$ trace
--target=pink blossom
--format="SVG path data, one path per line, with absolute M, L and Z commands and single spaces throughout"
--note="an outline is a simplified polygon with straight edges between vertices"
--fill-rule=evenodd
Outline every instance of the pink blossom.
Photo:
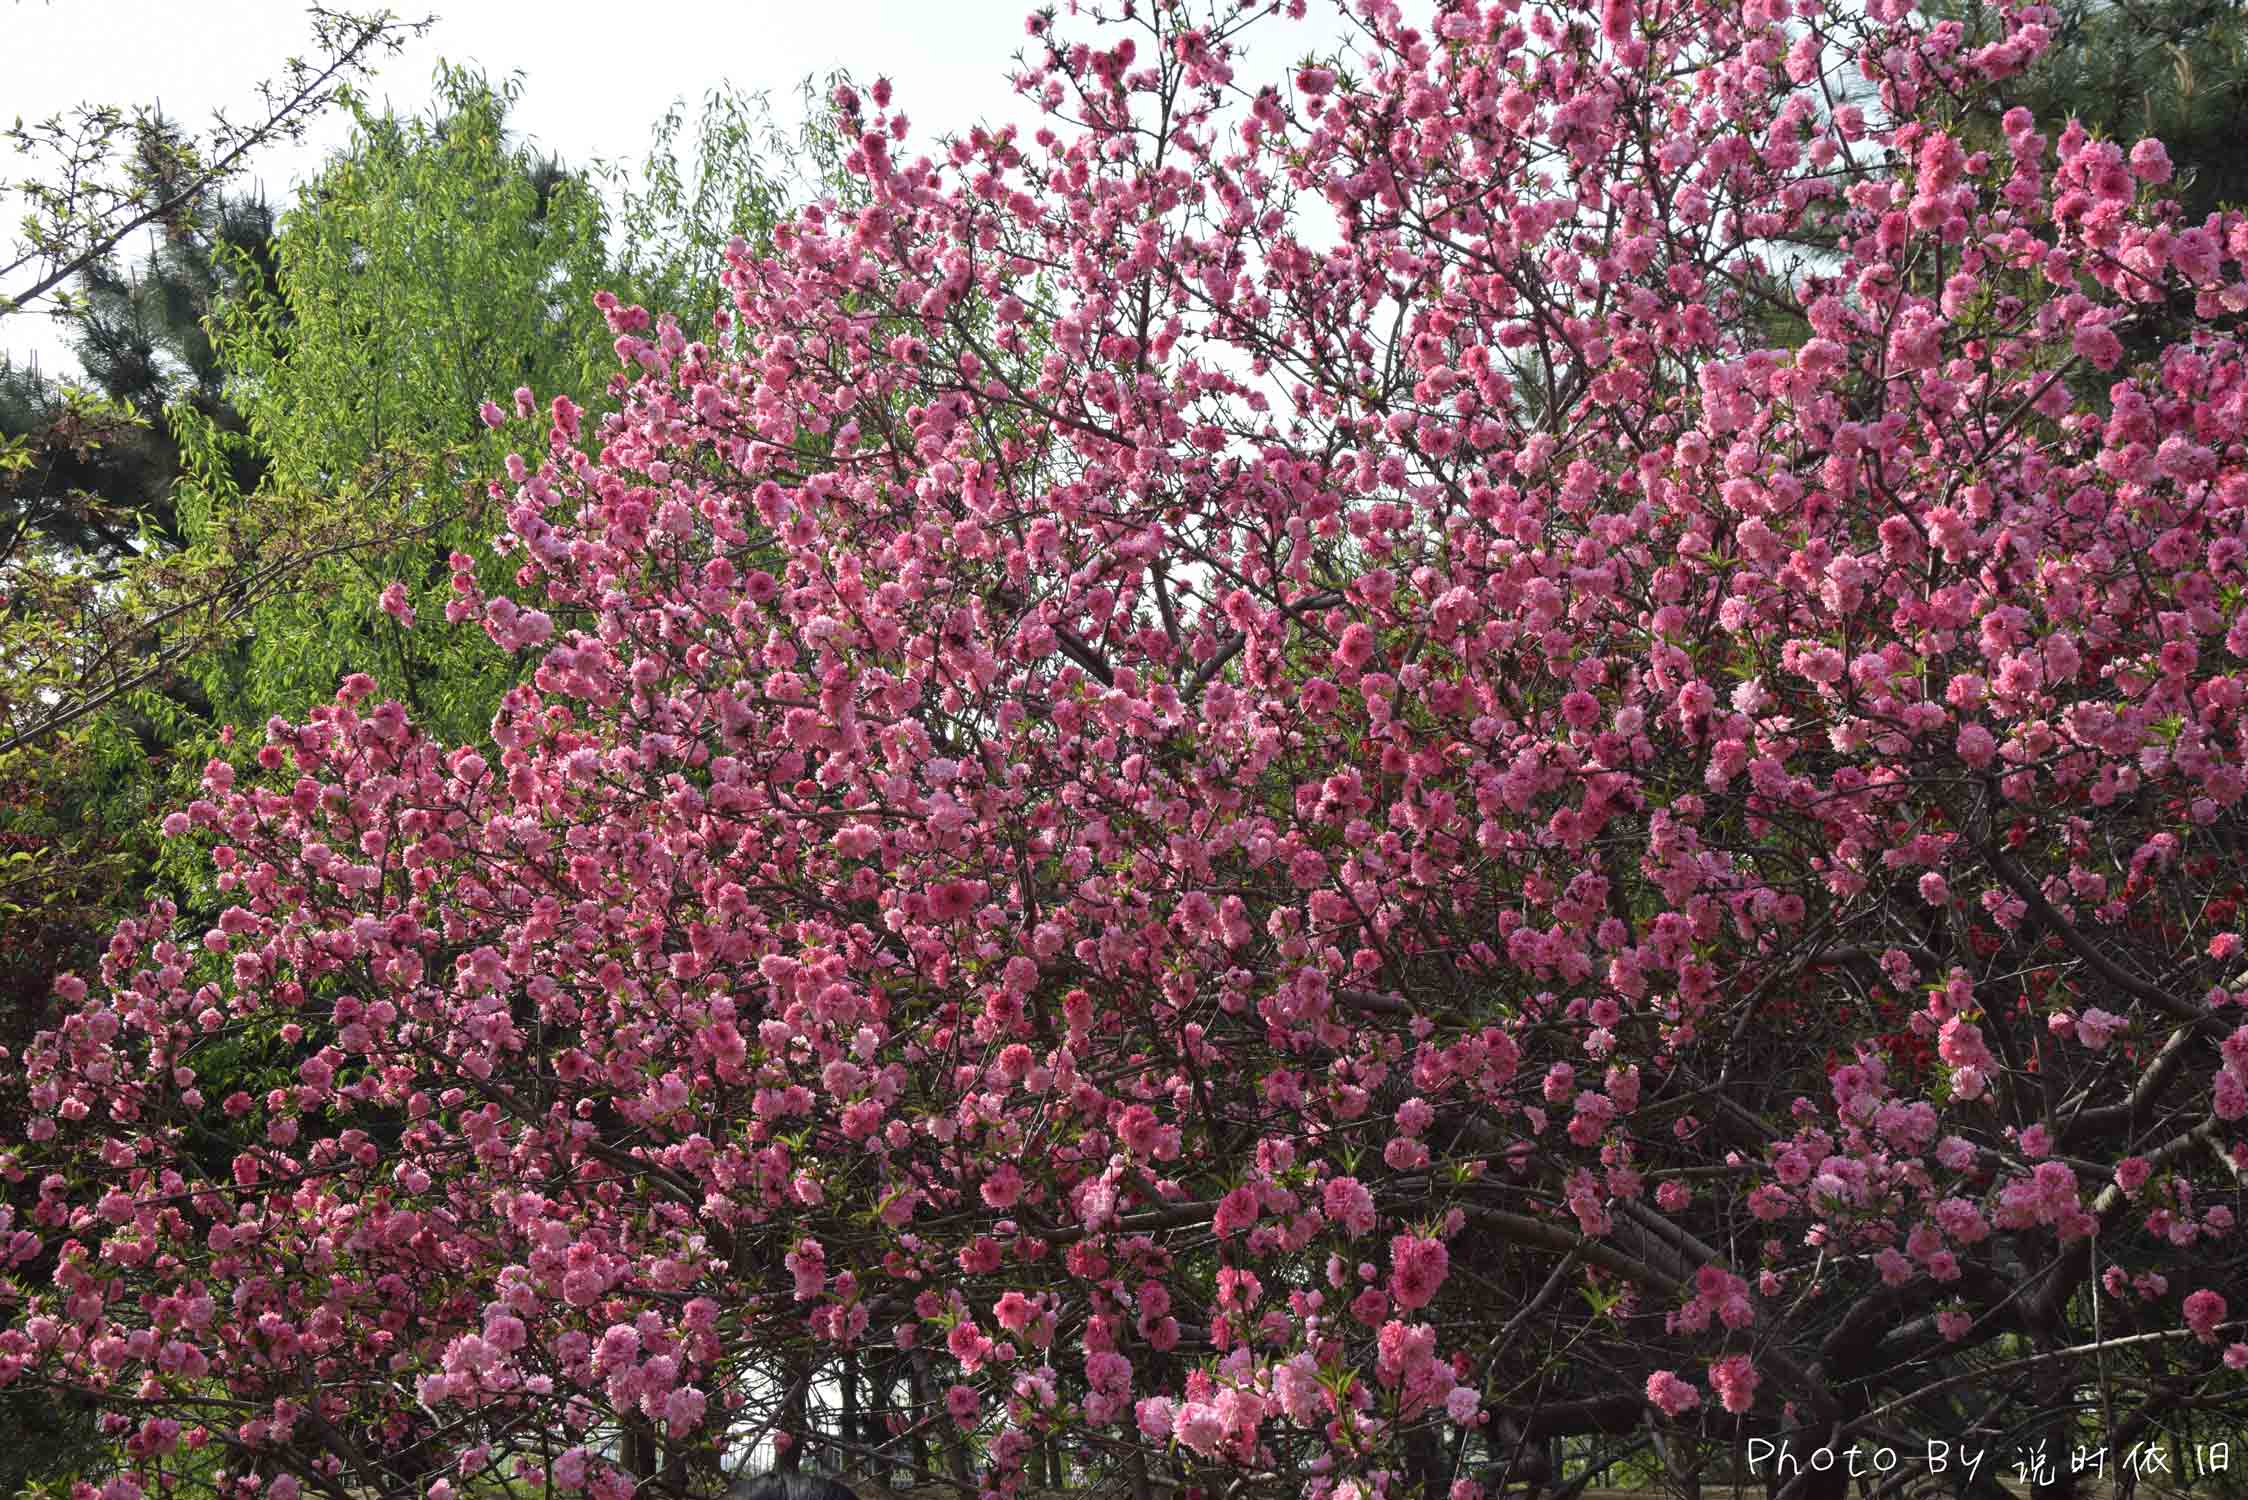
M 1446 1279 L 1449 1263 L 1448 1251 L 1440 1240 L 1401 1235 L 1391 1241 L 1392 1273 L 1388 1288 L 1398 1309 L 1410 1311 L 1426 1305 Z
M 2126 1019 L 2096 1007 L 2087 1007 L 2077 1019 L 2075 1027 L 2075 1038 L 2088 1049 L 2095 1052 L 2103 1050 L 2114 1035 L 2126 1026 Z
M 2141 181 L 2158 185 L 2169 181 L 2172 175 L 2172 164 L 2163 143 L 2159 139 L 2145 138 L 2138 141 L 2131 150 L 2129 160 L 2131 170 Z
M 1010 1332 L 1021 1332 L 1028 1328 L 1033 1309 L 1027 1299 L 1018 1291 L 1010 1290 L 1002 1295 L 993 1305 L 993 1317 L 1000 1327 Z
M 1011 1163 L 1003 1163 L 986 1175 L 980 1186 L 980 1196 L 986 1205 L 993 1208 L 1009 1208 L 1018 1201 L 1023 1191 L 1023 1179 L 1019 1170 Z
M 380 608 L 395 619 L 401 627 L 410 628 L 415 624 L 416 613 L 408 600 L 404 584 L 395 580 L 387 583 L 380 595 Z
M 1668 1369 L 1655 1371 L 1646 1381 L 1646 1399 L 1667 1417 L 1675 1418 L 1699 1405 L 1701 1398 L 1699 1390 Z
M 1333 655 L 1336 666 L 1347 672 L 1355 672 L 1365 667 L 1375 654 L 1376 642 L 1372 632 L 1365 624 L 1354 622 L 1345 628 Z
M 1181 1445 L 1205 1457 L 1214 1454 L 1225 1437 L 1225 1425 L 1214 1405 L 1205 1402 L 1189 1401 L 1177 1409 L 1173 1419 L 1174 1434 Z
M 2184 1300 L 2183 1311 L 2186 1324 L 2203 1343 L 2216 1343 L 2216 1328 L 2226 1317 L 2228 1307 L 2224 1298 L 2213 1290 L 2201 1289 L 2187 1295 Z
M 1708 1381 L 1728 1413 L 1746 1413 L 1753 1406 L 1755 1393 L 1761 1379 L 1746 1355 L 1730 1355 L 1708 1366 Z
M 1248 1187 L 1238 1187 L 1221 1197 L 1211 1221 L 1213 1232 L 1221 1239 L 1240 1233 L 1256 1220 L 1259 1207 L 1257 1195 Z
M 707 1396 L 694 1386 L 679 1386 L 670 1391 L 663 1401 L 663 1417 L 673 1436 L 679 1436 L 692 1431 L 701 1425 L 707 1404 Z

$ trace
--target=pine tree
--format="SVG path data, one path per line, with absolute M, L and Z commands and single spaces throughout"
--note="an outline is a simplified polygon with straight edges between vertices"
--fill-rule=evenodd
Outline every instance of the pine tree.
M 2214 209 L 2248 203 L 2248 154 L 2241 150 L 2244 123 L 2248 123 L 2248 5 L 2241 0 L 2060 0 L 2054 44 L 2010 92 L 2051 131 L 2073 116 L 2095 135 L 2126 142 L 2151 136 L 2163 140 L 2178 174 L 2171 187 L 2184 223 L 2199 224 Z
M 223 299 L 271 279 L 274 252 L 275 214 L 260 197 L 215 195 L 158 234 L 146 256 L 129 266 L 101 260 L 85 271 L 67 314 L 67 341 L 84 373 L 74 385 L 97 400 L 72 399 L 64 385 L 25 365 L 0 369 L 0 435 L 32 438 L 39 457 L 0 492 L 0 557 L 20 546 L 47 547 L 101 566 L 150 547 L 175 548 L 182 543 L 174 492 L 181 466 L 173 406 L 180 403 L 227 431 L 240 431 L 243 424 L 226 400 L 220 359 L 205 322 Z M 254 483 L 258 465 L 246 457 L 240 478 Z

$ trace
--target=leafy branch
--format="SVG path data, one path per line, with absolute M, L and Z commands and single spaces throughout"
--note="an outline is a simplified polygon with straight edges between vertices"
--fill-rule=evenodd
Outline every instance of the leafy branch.
M 258 85 L 255 120 L 238 124 L 217 110 L 207 134 L 197 138 L 152 106 L 81 105 L 28 125 L 19 115 L 0 137 L 36 166 L 22 179 L 1 184 L 30 205 L 8 261 L 0 269 L 0 316 L 27 310 L 44 297 L 58 314 L 69 309 L 68 284 L 109 256 L 129 235 L 152 224 L 183 234 L 198 201 L 239 173 L 252 153 L 274 142 L 300 139 L 317 115 L 345 96 L 354 78 L 371 73 L 373 63 L 428 30 L 435 18 L 404 22 L 389 12 L 353 13 L 316 5 L 310 8 L 314 50 L 308 57 L 289 57 L 279 75 Z

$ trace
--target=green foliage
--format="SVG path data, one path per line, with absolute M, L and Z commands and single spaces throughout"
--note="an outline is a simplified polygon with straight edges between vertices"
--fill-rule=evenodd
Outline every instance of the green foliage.
M 2163 140 L 2176 175 L 2158 192 L 2174 201 L 2180 227 L 2201 224 L 2215 209 L 2248 204 L 2248 157 L 2239 150 L 2242 119 L 2248 117 L 2248 0 L 2055 0 L 2052 43 L 2033 67 L 1999 86 L 1998 108 L 2028 108 L 2050 144 L 2073 119 L 2094 137 L 2116 141 L 2126 149 L 2143 137 Z M 2134 317 L 2119 326 L 2127 363 L 2146 362 L 2193 325 L 2192 298 L 2182 293 L 2138 308 Z M 1988 0 L 1934 0 L 1935 12 L 1964 22 L 1972 44 L 1998 36 L 1997 7 Z M 2065 377 L 2074 395 L 2103 412 L 2112 375 L 2080 367 Z M 1979 148 L 2004 151 L 1997 109 L 1961 122 L 1966 137 Z
M 481 544 L 500 524 L 485 491 L 525 432 L 492 433 L 477 415 L 485 399 L 508 407 L 517 386 L 592 408 L 617 369 L 611 334 L 591 298 L 605 287 L 707 334 L 725 243 L 736 234 L 762 244 L 793 195 L 840 179 L 838 143 L 815 128 L 793 143 L 775 127 L 764 98 L 714 91 L 689 146 L 683 106 L 666 117 L 639 184 L 612 173 L 613 210 L 590 179 L 525 146 L 507 128 L 523 83 L 445 66 L 426 111 L 380 114 L 347 92 L 354 136 L 279 220 L 260 204 L 203 196 L 137 265 L 92 262 L 67 304 L 88 388 L 64 388 L 0 363 L 0 564 L 5 570 L 0 669 L 0 911 L 12 938 L 0 967 L 0 1047 L 17 1048 L 52 1017 L 47 992 L 55 971 L 84 968 L 111 923 L 161 880 L 193 923 L 221 904 L 204 871 L 154 839 L 150 811 L 182 802 L 206 757 L 276 714 L 296 719 L 353 671 L 367 671 L 453 741 L 480 741 L 518 666 L 476 632 L 400 628 L 376 603 L 387 582 L 400 579 L 424 620 L 441 620 L 454 550 L 485 554 L 485 589 L 503 593 L 512 581 Z M 39 1477 L 58 1484 L 98 1469 L 103 1443 L 79 1415 L 22 1391 L 0 1403 L 0 1424 L 51 1434 L 0 1471 L 0 1497 Z M 297 1061 L 277 1039 L 224 1037 L 194 1059 L 215 1092 L 276 1086 Z M 12 1135 L 13 1106 L 0 1100 L 0 1139 Z M 210 1139 L 218 1164 L 232 1153 L 222 1131 Z
M 105 259 L 87 269 L 74 300 L 68 339 L 84 370 L 83 384 L 46 381 L 34 369 L 0 366 L 0 433 L 15 444 L 15 458 L 0 475 L 0 569 L 81 563 L 97 569 L 116 566 L 149 550 L 171 551 L 181 543 L 172 497 L 181 462 L 169 409 L 184 409 L 223 430 L 240 427 L 225 401 L 222 369 L 204 322 L 223 298 L 241 292 L 241 281 L 268 277 L 273 213 L 262 201 L 211 195 L 159 238 L 143 261 L 125 268 Z M 247 468 L 236 478 L 255 482 Z
M 279 222 L 263 204 L 205 195 L 175 215 L 147 258 L 127 268 L 95 261 L 70 300 L 73 342 L 89 373 L 83 389 L 0 364 L 0 778 L 24 790 L 0 806 L 0 900 L 20 926 L 58 900 L 100 893 L 57 937 L 68 951 L 137 900 L 150 875 L 146 812 L 183 792 L 223 728 L 299 716 L 350 672 L 366 670 L 456 741 L 479 740 L 515 670 L 512 660 L 469 632 L 404 630 L 375 606 L 386 582 L 402 580 L 423 615 L 442 613 L 452 551 L 480 553 L 497 520 L 485 492 L 509 445 L 476 415 L 520 386 L 592 407 L 616 370 L 611 336 L 591 298 L 603 286 L 706 330 L 725 244 L 736 234 L 761 243 L 793 192 L 838 178 L 839 145 L 816 128 L 790 143 L 762 98 L 714 91 L 688 148 L 681 108 L 664 121 L 639 185 L 618 181 L 614 218 L 592 180 L 518 143 L 507 128 L 522 82 L 445 66 L 428 109 L 411 117 L 376 111 L 346 92 L 355 134 Z M 486 591 L 506 589 L 505 569 L 486 561 Z
M 483 426 L 477 406 L 528 386 L 543 406 L 559 395 L 590 407 L 617 371 L 612 335 L 591 299 L 602 288 L 707 329 L 725 244 L 735 235 L 761 242 L 785 206 L 789 179 L 767 165 L 794 154 L 823 164 L 814 137 L 793 148 L 774 126 L 765 100 L 719 90 L 708 98 L 689 165 L 680 162 L 681 108 L 662 122 L 640 187 L 621 184 L 614 217 L 591 179 L 516 141 L 506 127 L 523 82 L 443 65 L 429 110 L 406 119 L 353 102 L 355 134 L 281 222 L 270 286 L 223 304 L 213 326 L 245 432 L 235 439 L 206 425 L 189 465 L 197 480 L 181 503 L 204 548 L 254 547 L 277 530 L 306 549 L 335 549 L 260 603 L 236 644 L 206 657 L 202 680 L 215 720 L 255 726 L 273 714 L 296 717 L 352 671 L 367 671 L 451 739 L 479 740 L 514 673 L 514 659 L 464 632 L 405 631 L 376 608 L 382 587 L 399 579 L 422 615 L 439 613 L 450 591 L 447 557 L 489 537 L 499 524 L 485 494 L 512 440 Z M 269 466 L 254 491 L 230 485 L 226 475 L 246 449 Z M 484 587 L 504 592 L 508 571 L 487 559 Z
M 422 609 L 442 608 L 449 553 L 492 531 L 482 485 L 499 470 L 506 443 L 477 419 L 478 404 L 523 387 L 584 402 L 603 385 L 614 358 L 591 296 L 606 281 L 603 204 L 584 179 L 511 139 L 505 125 L 521 80 L 493 84 L 473 69 L 442 67 L 432 108 L 415 118 L 375 113 L 354 99 L 355 135 L 280 223 L 273 288 L 223 305 L 213 327 L 246 430 L 236 442 L 207 429 L 190 464 L 197 482 L 181 502 L 201 546 L 226 550 L 282 533 L 315 550 L 335 548 L 275 590 L 249 616 L 240 640 L 205 659 L 202 681 L 219 721 L 254 724 L 275 713 L 296 717 L 352 671 L 368 671 L 455 737 L 478 736 L 510 677 L 504 657 L 454 632 L 405 633 L 375 607 L 386 581 L 401 578 Z M 257 489 L 245 493 L 227 482 L 226 459 L 246 445 L 270 465 Z
M 71 1481 L 86 1473 L 97 1472 L 108 1445 L 96 1427 L 97 1410 L 91 1401 L 29 1386 L 0 1389 L 0 1430 L 11 1434 L 11 1441 L 0 1445 L 0 1498 L 27 1495 L 65 1496 L 69 1493 Z
M 12 939 L 0 966 L 0 1048 L 18 1045 L 41 1014 L 51 972 L 116 917 L 114 900 L 147 837 L 145 805 L 130 798 L 153 743 L 141 715 L 75 711 L 116 676 L 143 671 L 147 659 L 129 611 L 142 538 L 154 536 L 152 501 L 163 494 L 164 433 L 131 406 L 100 391 L 52 385 L 30 370 L 0 367 L 0 439 L 8 450 L 0 467 L 0 916 Z
M 635 178 L 616 162 L 603 163 L 596 169 L 618 198 L 612 224 L 614 290 L 626 300 L 675 315 L 691 338 L 702 333 L 718 305 L 724 247 L 733 235 L 759 243 L 792 201 L 812 196 L 820 185 L 797 174 L 806 161 L 833 177 L 834 143 L 811 125 L 793 143 L 777 128 L 768 97 L 721 86 L 705 94 L 688 161 L 679 158 L 687 121 L 686 101 L 676 101 L 656 127 L 653 143 Z
M 2050 134 L 2073 116 L 2095 135 L 2127 143 L 2149 135 L 2163 140 L 2180 175 L 2174 192 L 2187 223 L 2199 223 L 2215 208 L 2248 203 L 2248 157 L 2239 149 L 2248 107 L 2248 5 L 2241 0 L 2060 0 L 2053 46 L 2012 92 Z
M 180 545 L 172 494 L 180 469 L 179 444 L 169 412 L 183 408 L 224 431 L 239 431 L 240 419 L 226 403 L 224 371 L 207 322 L 222 301 L 271 284 L 274 212 L 262 199 L 213 196 L 200 203 L 189 226 L 159 237 L 143 261 L 125 272 L 107 261 L 93 266 L 84 277 L 70 341 L 92 389 L 146 417 L 143 440 L 113 450 L 103 471 L 86 477 L 81 487 L 139 518 L 166 551 Z M 235 482 L 255 483 L 255 457 L 246 455 Z

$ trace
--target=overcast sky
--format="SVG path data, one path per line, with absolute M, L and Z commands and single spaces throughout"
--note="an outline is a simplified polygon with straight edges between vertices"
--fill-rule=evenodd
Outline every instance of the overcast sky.
M 476 63 L 495 78 L 520 69 L 527 85 L 514 121 L 519 132 L 573 164 L 601 157 L 639 163 L 656 122 L 676 97 L 695 102 L 721 81 L 771 93 L 778 112 L 793 121 L 797 82 L 844 65 L 862 82 L 889 75 L 921 145 L 977 122 L 1030 121 L 1033 110 L 1007 84 L 1032 0 L 730 0 L 717 4 L 570 0 L 437 0 L 421 6 L 396 6 L 400 14 L 440 16 L 425 37 L 383 64 L 370 92 L 408 113 L 426 104 L 437 59 Z M 275 74 L 283 57 L 307 50 L 310 35 L 303 6 L 276 0 L 0 0 L 0 111 L 32 121 L 85 101 L 132 105 L 154 100 L 183 123 L 200 128 L 216 106 L 247 119 L 256 83 Z M 299 147 L 272 150 L 259 158 L 251 176 L 277 204 L 349 135 L 342 116 L 331 113 Z M 43 318 L 17 317 L 0 326 L 0 350 L 37 350 L 43 367 L 54 372 L 71 364 Z M 1302 54 L 1308 28 L 1275 22 L 1272 67 Z M 24 177 L 27 163 L 10 158 L 0 178 Z

